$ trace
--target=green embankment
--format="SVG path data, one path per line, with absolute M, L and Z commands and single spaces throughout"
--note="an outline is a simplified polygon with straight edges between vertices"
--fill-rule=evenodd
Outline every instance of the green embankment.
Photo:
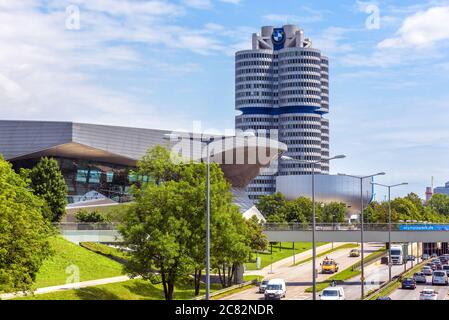
M 33 287 L 38 288 L 65 284 L 68 281 L 73 283 L 74 270 L 79 270 L 79 281 L 84 281 L 112 277 L 118 276 L 124 274 L 122 268 L 121 264 L 108 258 L 90 251 L 66 240 L 61 237 L 54 237 L 50 239 L 51 248 L 54 250 L 54 255 L 45 261 L 37 274 L 36 281 Z

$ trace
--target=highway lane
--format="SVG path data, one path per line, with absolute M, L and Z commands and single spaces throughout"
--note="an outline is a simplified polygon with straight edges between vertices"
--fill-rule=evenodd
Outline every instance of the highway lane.
M 431 282 L 433 277 L 427 275 L 427 284 L 417 284 L 417 288 L 415 290 L 409 289 L 402 289 L 400 288 L 396 290 L 389 295 L 392 300 L 419 300 L 420 292 L 421 291 L 426 288 L 430 288 L 435 289 L 438 294 L 438 300 L 446 300 L 449 293 L 449 286 L 433 286 Z
M 380 260 L 376 261 L 376 262 L 365 267 L 365 295 L 372 290 L 379 288 L 381 284 L 388 281 L 389 277 L 388 265 L 380 264 Z M 345 292 L 345 296 L 346 300 L 359 300 L 361 296 L 361 285 L 360 274 L 359 276 L 349 279 L 339 286 L 343 287 Z M 392 265 L 392 277 L 398 275 L 404 271 L 404 265 Z M 411 261 L 407 265 L 407 269 L 411 269 Z
M 274 274 L 269 274 L 266 279 L 280 278 L 286 280 L 287 289 L 286 300 L 302 300 L 311 299 L 311 294 L 305 292 L 305 289 L 312 286 L 312 263 L 311 261 L 295 267 L 289 266 L 282 267 L 273 270 Z M 351 249 L 341 249 L 328 255 L 328 257 L 336 260 L 339 265 L 339 270 L 341 271 L 349 267 L 358 261 L 361 258 L 352 258 L 348 256 Z M 258 293 L 258 288 L 254 287 L 222 298 L 224 300 L 263 300 L 265 295 Z M 379 249 L 384 244 L 365 244 L 365 255 L 369 254 Z M 319 273 L 318 276 L 317 281 L 323 281 L 332 276 L 332 274 L 324 274 Z M 325 257 L 321 257 L 317 259 L 317 267 L 319 270 L 319 264 Z

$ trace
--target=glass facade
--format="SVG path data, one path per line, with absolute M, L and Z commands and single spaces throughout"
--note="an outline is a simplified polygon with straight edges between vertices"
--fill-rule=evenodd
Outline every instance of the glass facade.
M 78 159 L 60 158 L 54 157 L 58 162 L 68 188 L 69 203 L 77 202 L 77 199 L 91 191 L 96 191 L 113 200 L 119 202 L 125 202 L 130 200 L 129 191 L 131 184 L 137 181 L 138 177 L 132 174 L 133 167 L 126 166 L 90 160 Z M 17 171 L 21 168 L 31 168 L 36 165 L 39 159 L 28 159 L 13 162 L 13 166 Z M 148 178 L 144 177 L 144 181 L 149 182 Z

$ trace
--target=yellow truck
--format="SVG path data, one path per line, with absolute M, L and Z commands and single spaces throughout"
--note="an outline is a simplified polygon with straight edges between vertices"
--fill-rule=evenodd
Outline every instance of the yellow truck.
M 331 274 L 338 272 L 339 266 L 336 262 L 335 260 L 326 258 L 323 261 L 320 265 L 321 265 L 321 273 L 325 274 L 326 273 L 333 273 Z

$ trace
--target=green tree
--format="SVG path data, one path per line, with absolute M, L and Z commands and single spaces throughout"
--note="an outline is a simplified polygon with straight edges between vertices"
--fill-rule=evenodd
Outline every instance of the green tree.
M 286 222 L 297 222 L 301 223 L 310 222 L 312 219 L 312 202 L 310 198 L 304 197 L 300 197 L 292 201 L 288 201 L 284 207 L 283 211 L 285 212 Z M 319 210 L 318 205 L 316 205 L 316 210 Z
M 449 218 L 449 196 L 445 194 L 434 194 L 428 202 L 428 206 L 432 208 L 437 213 L 441 215 L 448 216 Z
M 321 217 L 320 221 L 326 223 L 341 223 L 346 221 L 346 205 L 343 203 L 335 202 L 331 202 L 327 204 L 324 204 L 321 210 Z
M 254 216 L 247 220 L 245 220 L 248 229 L 248 244 L 252 251 L 256 251 L 257 252 L 266 250 L 268 245 L 268 241 L 266 235 L 263 234 L 263 229 L 261 224 L 256 216 L 254 214 Z M 251 255 L 250 258 L 251 260 Z
M 45 211 L 46 218 L 53 222 L 59 222 L 65 213 L 65 208 L 67 204 L 67 187 L 57 161 L 46 157 L 43 157 L 34 168 L 28 171 L 28 176 L 33 193 L 43 199 L 49 208 Z
M 164 146 L 157 145 L 153 148 L 149 149 L 143 157 L 137 164 L 137 169 L 135 173 L 138 179 L 137 186 L 144 184 L 146 178 L 158 185 L 165 181 L 178 181 L 180 177 L 179 177 L 182 166 L 172 161 L 172 157 L 170 151 Z M 180 160 L 177 156 L 175 160 Z
M 173 289 L 176 282 L 190 274 L 194 274 L 196 294 L 199 294 L 202 272 L 205 267 L 206 178 L 206 165 L 202 163 L 172 163 L 169 151 L 162 147 L 158 146 L 148 151 L 146 156 L 139 162 L 136 174 L 141 177 L 146 176 L 152 177 L 154 184 L 142 183 L 136 184 L 133 190 L 135 202 L 129 209 L 120 230 L 127 244 L 137 249 L 132 252 L 131 262 L 126 268 L 131 275 L 140 275 L 145 279 L 163 282 L 166 299 L 173 299 Z M 226 266 L 227 280 L 232 279 L 238 264 L 245 260 L 249 251 L 249 229 L 237 206 L 233 202 L 230 185 L 225 179 L 223 172 L 217 164 L 211 164 L 211 260 L 215 266 Z M 230 242 L 222 240 L 227 238 Z
M 125 243 L 133 249 L 128 263 L 125 268 L 131 276 L 141 275 L 143 279 L 149 280 L 154 283 L 160 281 L 163 285 L 166 300 L 172 300 L 174 291 L 175 283 L 179 280 L 187 277 L 193 269 L 193 260 L 189 255 L 188 243 L 193 231 L 189 228 L 189 213 L 187 199 L 191 198 L 192 189 L 187 182 L 168 181 L 160 185 L 153 185 L 149 184 L 134 193 L 136 202 L 129 206 L 124 223 L 120 228 Z
M 286 220 L 285 213 L 285 209 L 287 201 L 282 193 L 279 192 L 272 195 L 265 195 L 261 197 L 256 205 L 258 209 L 264 216 L 268 222 L 283 222 Z
M 45 203 L 30 191 L 26 182 L 17 174 L 12 169 L 11 165 L 0 156 L 0 292 L 6 292 L 25 291 L 30 289 L 38 271 L 43 262 L 51 253 L 49 246 L 48 238 L 52 231 L 51 226 L 47 220 L 43 218 L 42 209 Z

